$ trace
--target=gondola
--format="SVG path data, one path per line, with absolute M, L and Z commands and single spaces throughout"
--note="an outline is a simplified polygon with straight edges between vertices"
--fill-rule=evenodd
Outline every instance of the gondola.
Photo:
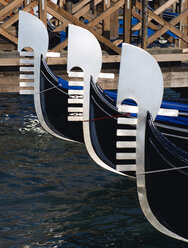
M 152 116 L 148 113 L 146 123 L 145 148 L 145 162 L 144 173 L 137 175 L 142 182 L 145 182 L 145 187 L 139 190 L 141 205 L 142 205 L 146 216 L 156 228 L 168 235 L 181 240 L 188 241 L 188 235 L 187 226 L 188 216 L 187 211 L 188 207 L 188 203 L 185 196 L 188 186 L 188 153 L 176 146 L 162 135 L 152 120 Z
M 144 55 L 148 65 L 153 63 L 152 68 L 153 81 L 152 86 L 148 77 L 145 81 L 147 72 L 142 79 L 140 76 L 141 83 L 134 80 L 125 84 L 123 79 L 127 78 L 124 57 L 122 55 L 120 71 L 120 80 L 116 103 L 95 83 L 100 71 L 101 50 L 96 41 L 95 37 L 89 34 L 92 40 L 93 49 L 89 59 L 96 58 L 94 68 L 90 65 L 83 63 L 84 59 L 80 61 L 80 56 L 74 56 L 76 51 L 83 56 L 82 51 L 77 51 L 77 47 L 74 43 L 78 43 L 78 40 L 70 39 L 71 43 L 68 49 L 68 72 L 75 66 L 80 66 L 84 72 L 84 89 L 79 85 L 72 88 L 60 87 L 59 81 L 49 69 L 45 63 L 45 47 L 43 47 L 43 52 L 35 52 L 38 49 L 37 44 L 34 48 L 34 57 L 39 69 L 35 75 L 34 90 L 34 98 L 37 115 L 42 125 L 54 135 L 63 139 L 74 140 L 85 143 L 89 153 L 96 163 L 109 170 L 121 174 L 136 178 L 139 199 L 141 207 L 146 217 L 156 229 L 171 237 L 188 242 L 187 227 L 186 228 L 187 219 L 187 206 L 185 194 L 187 183 L 187 172 L 188 164 L 187 145 L 183 145 L 184 149 L 173 143 L 162 134 L 153 121 L 158 113 L 160 108 L 163 93 L 162 76 L 159 71 L 157 64 L 146 52 L 136 48 L 137 52 L 140 57 L 137 61 Z M 136 102 L 138 109 L 133 113 L 127 110 L 127 105 L 122 104 L 124 99 L 131 99 Z M 132 62 L 129 52 L 136 50 L 128 44 L 123 44 L 123 54 L 128 54 L 129 65 L 130 67 Z M 70 32 L 78 37 L 78 33 L 83 29 L 72 26 L 72 31 L 76 31 L 76 35 L 74 32 Z M 19 47 L 20 51 L 29 44 L 22 41 Z M 174 140 L 177 135 L 177 125 L 173 124 L 176 128 L 172 135 Z M 87 30 L 83 30 L 85 37 L 88 35 Z M 72 105 L 70 110 L 67 102 Z M 149 92 L 143 96 L 147 89 Z M 151 94 L 153 89 L 155 94 Z M 186 135 L 182 135 L 182 140 L 185 136 Z M 80 137 L 76 136 L 78 132 Z
M 82 120 L 82 115 L 75 116 L 68 112 L 70 97 L 68 93 L 71 90 L 79 90 L 77 91 L 84 89 L 80 86 L 69 86 L 67 81 L 58 78 L 51 72 L 46 63 L 44 59 L 41 59 L 41 68 L 40 89 L 41 109 L 46 122 L 51 130 L 59 135 L 79 142 L 83 142 L 82 121 L 68 121 L 72 116 L 72 119 L 76 118 Z M 187 118 L 179 117 L 174 118 L 172 117 L 166 117 L 158 116 L 158 121 L 157 119 L 156 124 L 162 132 L 166 134 L 171 140 L 183 147 L 187 147 L 188 143 L 188 132 L 186 122 Z M 100 99 L 100 103 L 101 109 L 106 105 L 107 105 L 104 109 L 101 114 L 104 118 L 104 122 L 108 124 L 108 120 L 109 119 L 105 120 L 106 112 L 108 116 L 119 116 L 123 114 L 118 112 L 116 106 L 116 101 L 112 99 L 109 95 L 102 90 L 98 84 L 92 82 L 92 89 L 94 94 L 95 100 Z M 83 107 L 77 104 L 73 106 L 71 107 Z M 128 118 L 132 117 L 131 114 L 127 114 Z M 80 100 L 83 100 L 82 96 L 80 96 Z M 114 111 L 114 114 L 109 114 Z M 53 86 L 57 86 L 55 87 L 52 89 Z M 181 123 L 179 125 L 180 119 Z M 105 109 L 108 108 L 108 111 Z M 176 122 L 173 120 L 176 119 Z M 97 117 L 96 122 L 97 124 Z
M 87 127 L 89 130 L 90 141 L 86 136 L 85 142 L 91 156 L 95 159 L 100 161 L 101 165 L 104 164 L 125 173 L 130 177 L 135 173 L 137 185 L 138 196 L 142 210 L 148 220 L 156 229 L 169 236 L 183 241 L 188 242 L 187 221 L 188 217 L 187 210 L 188 204 L 185 197 L 188 184 L 187 175 L 188 177 L 188 152 L 179 147 L 173 143 L 162 134 L 153 121 L 152 116 L 155 118 L 159 104 L 162 98 L 162 91 L 161 89 L 162 81 L 159 74 L 158 77 L 154 83 L 152 88 L 148 81 L 140 78 L 142 84 L 137 83 L 132 83 L 131 76 L 126 80 L 119 82 L 120 92 L 117 99 L 118 109 L 122 103 L 122 99 L 129 97 L 137 102 L 139 109 L 136 117 L 134 118 L 128 115 L 127 112 L 123 113 L 110 112 L 111 108 L 108 109 L 108 103 L 104 104 L 104 98 L 102 99 L 100 95 L 96 95 L 95 84 L 91 81 L 89 100 L 89 121 Z M 120 68 L 120 80 L 125 79 L 126 70 L 130 71 L 131 65 L 130 60 L 127 68 L 122 58 Z M 134 49 L 127 44 L 123 44 L 123 52 L 130 57 L 134 53 Z M 147 60 L 152 64 L 152 59 L 149 54 L 138 49 L 137 61 L 145 55 Z M 154 60 L 154 71 L 156 72 L 155 77 L 157 77 L 157 66 Z M 142 93 L 145 92 L 142 88 L 149 90 L 143 97 Z M 156 94 L 152 94 L 153 89 Z M 156 82 L 159 81 L 159 86 Z M 183 148 L 187 149 L 187 146 Z
M 40 51 L 37 51 L 38 48 L 34 48 L 35 52 L 34 53 L 37 58 L 38 67 L 35 68 L 34 99 L 36 112 L 39 120 L 42 125 L 48 132 L 57 137 L 71 141 L 84 142 L 82 127 L 83 115 L 82 111 L 83 99 L 83 86 L 69 86 L 68 82 L 55 76 L 51 70 L 48 67 L 45 61 L 45 50 L 41 56 Z M 173 118 L 169 117 L 167 122 L 167 117 L 164 117 L 160 124 L 161 117 L 159 117 L 158 125 L 163 125 L 159 128 L 163 129 L 166 134 L 172 136 L 173 141 L 179 140 L 182 145 L 185 146 L 187 141 L 187 131 L 185 125 L 182 123 L 180 127 L 172 126 Z M 107 91 L 106 94 L 96 83 L 94 89 L 95 95 L 100 97 L 103 102 L 100 106 L 104 106 L 107 102 L 109 112 L 117 112 L 116 103 L 113 94 Z M 20 22 L 19 24 L 28 22 L 33 23 L 34 19 L 37 23 L 42 23 L 37 18 L 27 13 L 20 11 Z M 19 28 L 19 46 L 20 50 L 25 46 L 28 46 L 25 34 L 29 30 Z M 40 35 L 42 34 L 43 41 L 47 35 L 44 29 L 44 33 L 40 30 Z M 38 36 L 35 27 L 33 36 L 38 40 Z M 71 26 L 73 32 L 69 31 L 69 35 L 71 35 L 77 27 Z M 101 65 L 99 61 L 97 70 L 99 73 Z M 26 43 L 22 44 L 22 40 L 20 36 L 24 36 L 23 39 Z M 79 29 L 78 32 L 82 32 L 83 29 Z M 84 51 L 80 48 L 81 54 Z M 30 43 L 31 48 L 34 43 Z M 29 31 L 30 35 L 32 32 L 30 29 Z M 85 60 L 87 60 L 87 52 Z M 72 58 L 70 58 L 68 62 L 70 62 Z M 167 123 L 162 123 L 166 120 Z M 78 62 L 77 62 L 80 67 L 79 60 Z M 37 25 L 34 23 L 34 27 Z M 39 71 L 35 71 L 39 68 Z M 90 70 L 93 70 L 93 66 Z

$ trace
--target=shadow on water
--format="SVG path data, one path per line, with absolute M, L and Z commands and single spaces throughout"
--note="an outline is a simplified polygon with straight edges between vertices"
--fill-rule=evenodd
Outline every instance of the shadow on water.
M 136 192 L 135 181 L 113 174 L 98 167 L 92 162 L 85 149 L 84 145 L 66 142 L 55 138 L 47 134 L 40 126 L 35 116 L 32 97 L 26 96 L 10 95 L 0 95 L 0 135 L 1 139 L 0 156 L 0 219 L 0 247 L 31 248 L 45 247 L 72 248 L 120 247 L 133 248 L 182 248 L 187 246 L 183 243 L 164 236 L 157 231 L 145 220 L 138 203 Z

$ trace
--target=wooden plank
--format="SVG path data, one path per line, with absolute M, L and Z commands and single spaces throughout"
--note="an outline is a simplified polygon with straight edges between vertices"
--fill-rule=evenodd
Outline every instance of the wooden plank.
M 92 1 L 90 0 L 83 0 L 81 1 L 76 4 L 75 5 L 73 8 L 72 13 L 75 14 L 77 12 L 87 4 L 88 4 L 88 2 Z
M 163 72 L 164 86 L 165 88 L 170 87 L 188 87 L 188 73 L 187 71 L 179 72 L 174 71 L 172 72 Z M 0 92 L 11 92 L 18 93 L 20 89 L 19 83 L 20 79 L 19 78 L 19 74 L 15 73 L 13 74 L 15 75 L 10 75 L 2 74 L 0 77 Z M 98 79 L 98 84 L 104 89 L 108 90 L 113 89 L 117 89 L 118 85 L 118 74 L 115 74 L 115 79 Z M 56 75 L 61 76 L 63 75 L 63 77 L 65 80 L 69 78 L 61 72 L 56 72 Z
M 2 9 L 0 11 L 0 20 L 2 20 L 6 18 L 8 14 L 9 15 L 12 11 L 13 12 L 18 8 L 21 6 L 22 6 L 24 0 L 18 0 L 14 1 L 9 4 Z
M 3 23 L 1 26 L 2 28 L 6 29 L 17 21 L 18 21 L 19 15 L 19 13 L 17 13 Z M 38 2 L 39 1 L 35 0 L 32 2 L 24 8 L 23 7 L 22 11 L 30 12 L 33 8 L 37 6 Z
M 188 54 L 179 53 L 176 53 L 172 54 L 157 54 L 151 55 L 159 62 L 178 62 L 176 61 L 187 62 L 188 60 Z M 0 66 L 4 67 L 7 66 L 19 66 L 20 64 L 20 59 L 18 55 L 14 55 L 14 58 L 9 52 L 6 56 L 6 52 L 1 54 L 0 55 Z M 46 60 L 48 65 L 66 65 L 67 61 L 67 57 L 47 57 Z M 103 55 L 102 60 L 103 63 L 119 63 L 120 61 L 120 55 Z
M 177 61 L 186 62 L 188 61 L 188 54 L 178 54 L 174 53 L 176 54 L 161 54 L 153 55 L 154 58 L 159 62 L 164 62 L 175 61 L 173 62 Z
M 89 25 L 90 24 L 86 25 L 76 18 L 64 10 L 59 8 L 58 6 L 49 1 L 47 3 L 49 8 L 50 8 L 57 12 L 72 23 L 79 26 L 84 28 L 88 30 L 95 35 L 96 38 L 103 43 L 108 47 L 115 51 L 115 52 L 119 54 L 121 53 L 121 49 L 120 48 L 116 46 L 104 37 L 99 34 L 92 29 Z M 56 47 L 51 50 L 54 52 L 58 52 L 61 47 L 58 44 L 58 50 L 57 47 Z M 63 42 L 62 41 L 62 46 L 64 46 Z M 122 1 L 124 0 L 120 0 Z
M 2 77 L 0 75 L 0 92 L 4 92 L 3 93 L 7 92 L 11 92 L 15 93 L 19 92 L 19 78 L 18 74 L 17 76 L 10 75 L 12 76 L 6 76 L 6 75 Z

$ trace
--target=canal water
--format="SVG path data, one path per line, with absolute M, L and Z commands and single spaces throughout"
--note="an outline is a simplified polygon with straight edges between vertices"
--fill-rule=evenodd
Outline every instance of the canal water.
M 49 248 L 96 248 L 100 247 L 119 248 L 185 248 L 187 244 L 170 238 L 156 231 L 147 221 L 143 215 L 138 202 L 136 191 L 135 181 L 113 174 L 98 167 L 89 157 L 84 145 L 66 142 L 53 137 L 46 133 L 40 126 L 35 115 L 32 96 L 20 96 L 16 94 L 0 94 L 0 101 L 0 247 L 15 248 L 38 248 L 42 247 Z

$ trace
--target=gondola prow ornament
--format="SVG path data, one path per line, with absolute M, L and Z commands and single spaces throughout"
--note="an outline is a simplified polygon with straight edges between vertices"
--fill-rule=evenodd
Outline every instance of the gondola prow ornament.
M 187 223 L 188 219 L 186 198 L 188 185 L 188 175 L 186 171 L 188 168 L 188 154 L 180 149 L 170 142 L 158 131 L 153 122 L 159 110 L 161 104 L 163 93 L 163 80 L 161 71 L 155 59 L 147 52 L 137 47 L 127 44 L 123 44 L 120 69 L 117 102 L 118 110 L 125 113 L 127 112 L 127 106 L 122 104 L 123 100 L 128 99 L 132 99 L 137 103 L 138 109 L 136 118 L 132 121 L 136 126 L 135 134 L 136 138 L 135 147 L 135 154 L 126 153 L 125 149 L 131 146 L 126 142 L 117 142 L 117 146 L 125 151 L 116 154 L 118 160 L 135 158 L 135 164 L 120 164 L 117 168 L 121 171 L 132 170 L 136 170 L 136 176 L 138 196 L 141 207 L 146 217 L 154 227 L 163 233 L 174 238 L 188 242 L 188 232 Z M 128 136 L 130 131 L 124 128 L 117 130 L 117 134 Z M 120 125 L 131 124 L 131 122 L 125 118 L 120 117 L 118 121 Z

